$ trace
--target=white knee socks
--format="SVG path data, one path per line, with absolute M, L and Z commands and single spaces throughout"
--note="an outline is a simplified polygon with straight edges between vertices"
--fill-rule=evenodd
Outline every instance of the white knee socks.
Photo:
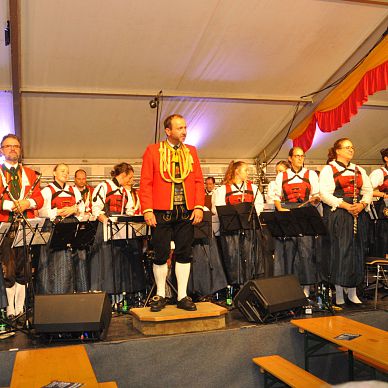
M 343 291 L 343 287 L 339 285 L 335 285 L 336 293 L 336 303 L 337 305 L 341 305 L 345 303 Z
M 187 296 L 187 286 L 190 274 L 191 264 L 189 263 L 180 263 L 176 262 L 175 267 L 175 271 L 177 280 L 178 292 L 177 300 L 179 301 L 185 297 Z
M 362 304 L 362 302 L 358 297 L 356 292 L 356 288 L 355 287 L 353 288 L 348 288 L 348 297 L 350 301 L 356 304 Z
M 159 265 L 153 264 L 153 272 L 157 289 L 156 294 L 164 298 L 166 294 L 166 282 L 168 271 L 168 267 L 167 263 L 165 264 Z

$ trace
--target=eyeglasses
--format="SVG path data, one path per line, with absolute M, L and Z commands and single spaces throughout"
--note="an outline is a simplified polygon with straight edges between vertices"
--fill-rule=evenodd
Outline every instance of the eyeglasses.
M 353 146 L 345 146 L 347 147 L 342 147 L 339 149 L 353 150 L 355 150 L 355 147 Z
M 12 148 L 15 149 L 19 149 L 22 147 L 19 145 L 3 145 L 5 146 L 1 146 L 1 148 L 7 150 Z
M 305 155 L 293 155 L 293 157 L 300 158 L 305 158 Z

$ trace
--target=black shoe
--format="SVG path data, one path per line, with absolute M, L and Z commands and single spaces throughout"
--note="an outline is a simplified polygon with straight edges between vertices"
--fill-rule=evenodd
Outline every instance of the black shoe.
M 167 302 L 166 298 L 156 295 L 152 298 L 150 305 L 150 311 L 153 312 L 158 312 L 165 308 Z
M 196 305 L 192 301 L 190 297 L 187 296 L 177 302 L 177 308 L 183 309 L 189 311 L 196 311 L 197 309 Z

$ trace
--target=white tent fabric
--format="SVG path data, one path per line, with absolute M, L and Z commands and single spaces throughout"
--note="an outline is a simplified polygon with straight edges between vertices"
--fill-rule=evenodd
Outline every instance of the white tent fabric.
M 208 160 L 247 158 L 256 157 L 288 123 L 300 96 L 320 88 L 379 26 L 388 21 L 388 6 L 348 1 L 304 0 L 159 0 L 82 0 L 20 0 L 22 132 L 25 158 L 30 159 L 84 159 L 140 158 L 147 144 L 154 141 L 156 111 L 149 108 L 149 100 L 163 89 L 162 117 L 175 112 L 183 114 L 188 119 L 189 131 L 187 142 L 198 146 L 200 157 Z M 359 159 L 372 162 L 379 161 L 378 149 L 387 146 L 388 93 L 382 91 L 369 99 L 378 106 L 366 105 L 354 119 L 339 131 L 321 136 L 309 152 L 309 158 L 318 161 L 325 160 L 327 147 L 338 137 L 348 136 L 354 139 Z M 11 90 L 11 54 L 9 46 L 0 45 L 0 89 Z M 9 17 L 8 0 L 0 0 L 1 21 L 3 25 Z M 10 94 L 0 96 L 0 106 L 6 105 Z M 288 141 L 278 156 L 284 158 L 290 145 Z

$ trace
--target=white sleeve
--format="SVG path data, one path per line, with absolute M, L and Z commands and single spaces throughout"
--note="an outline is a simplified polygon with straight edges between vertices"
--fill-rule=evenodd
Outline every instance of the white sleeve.
M 252 184 L 253 193 L 254 197 L 256 195 L 255 203 L 255 207 L 257 215 L 258 215 L 263 211 L 264 207 L 264 202 L 262 194 L 256 185 Z M 256 194 L 257 192 L 257 196 Z
M 266 202 L 272 204 L 274 203 L 275 195 L 276 191 L 276 187 L 277 185 L 275 180 L 270 182 L 269 183 L 267 187 Z
M 96 217 L 97 217 L 101 214 L 105 213 L 103 209 L 104 209 L 107 190 L 107 186 L 106 186 L 105 182 L 101 182 L 94 190 L 93 193 L 92 202 L 91 207 L 92 205 L 92 215 Z
M 216 206 L 222 206 L 226 205 L 225 198 L 226 191 L 226 187 L 224 184 L 216 189 L 212 196 L 212 212 L 213 214 L 217 214 Z
M 373 189 L 372 184 L 366 172 L 362 167 L 358 167 L 361 172 L 363 183 L 360 194 L 362 195 L 361 201 L 369 205 L 372 201 L 373 197 Z
M 319 185 L 319 178 L 316 172 L 312 170 L 309 170 L 309 179 L 311 186 L 311 192 L 310 197 L 314 196 L 319 195 L 320 190 Z
M 282 200 L 282 190 L 283 176 L 283 172 L 281 172 L 277 174 L 275 181 L 273 200 L 281 202 Z
M 56 218 L 57 214 L 57 208 L 52 209 L 51 207 L 52 193 L 49 185 L 41 190 L 41 193 L 44 200 L 44 203 L 41 209 L 39 209 L 39 216 L 43 218 L 50 218 L 48 219 L 53 220 Z
M 383 172 L 380 167 L 379 169 L 374 170 L 369 176 L 372 186 L 374 189 L 381 185 L 382 185 L 384 176 Z
M 127 194 L 128 198 L 128 201 L 125 208 L 125 214 L 130 216 L 133 215 L 135 211 L 134 207 L 135 207 L 131 193 L 131 192 L 123 187 L 123 190 L 125 190 Z
M 328 205 L 332 207 L 332 210 L 334 210 L 343 202 L 342 198 L 338 198 L 333 195 L 335 188 L 335 182 L 333 176 L 333 171 L 330 165 L 325 165 L 322 170 L 319 177 L 319 188 L 321 200 Z

